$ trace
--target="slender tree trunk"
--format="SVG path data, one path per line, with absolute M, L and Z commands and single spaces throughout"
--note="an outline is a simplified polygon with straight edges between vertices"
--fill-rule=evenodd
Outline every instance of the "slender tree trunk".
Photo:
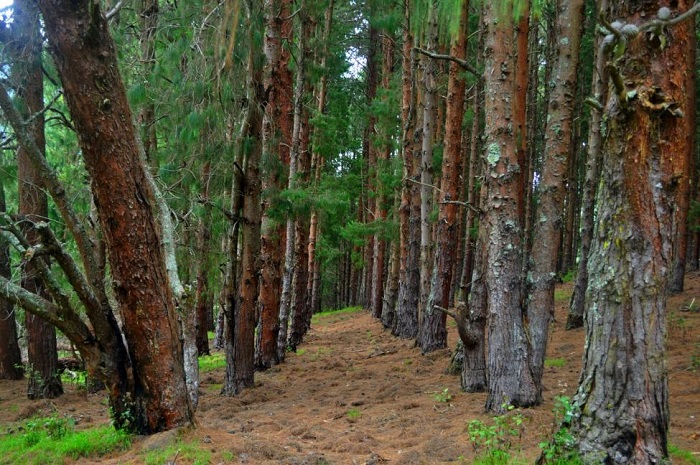
M 158 25 L 159 8 L 159 4 L 158 0 L 139 0 L 137 10 L 139 17 L 140 29 L 141 63 L 144 70 L 142 78 L 147 83 L 156 63 L 156 43 L 155 39 Z M 154 160 L 153 159 L 156 155 L 157 145 L 156 124 L 155 105 L 150 98 L 146 104 L 142 107 L 138 114 L 138 123 L 141 129 L 141 136 L 146 158 L 150 165 Z
M 297 188 L 297 176 L 302 145 L 302 127 L 304 115 L 303 103 L 306 85 L 306 68 L 308 29 L 302 20 L 294 90 L 294 111 L 288 187 L 292 189 Z M 297 262 L 295 255 L 296 231 L 294 218 L 290 216 L 287 220 L 286 231 L 286 242 L 284 260 L 284 269 L 282 283 L 282 292 L 280 306 L 280 325 L 278 339 L 277 355 L 280 362 L 284 360 L 288 341 L 288 329 L 292 304 L 294 268 Z M 298 7 L 299 14 L 303 16 L 307 15 L 305 0 L 300 0 Z
M 666 328 L 666 291 L 672 268 L 672 254 L 676 216 L 673 210 L 679 206 L 688 178 L 690 118 L 685 117 L 689 92 L 685 66 L 692 42 L 689 37 L 694 31 L 688 21 L 658 31 L 667 38 L 651 37 L 646 33 L 628 34 L 625 53 L 616 59 L 609 56 L 611 81 L 623 76 L 634 88 L 611 86 L 605 107 L 606 135 L 603 145 L 602 179 L 597 208 L 598 216 L 587 268 L 591 276 L 586 294 L 587 310 L 585 314 L 586 345 L 579 387 L 573 403 L 578 413 L 572 420 L 572 433 L 577 440 L 580 453 L 587 462 L 618 464 L 655 464 L 667 462 L 668 453 L 668 375 L 665 350 Z M 618 1 L 611 5 L 611 16 L 625 23 L 640 25 L 657 16 L 657 2 Z M 693 2 L 679 1 L 674 15 L 687 10 Z
M 430 291 L 424 312 L 420 341 L 422 351 L 427 352 L 445 347 L 447 343 L 446 314 L 433 310 L 435 305 L 445 308 L 450 307 L 450 293 L 455 258 L 454 247 L 458 241 L 457 206 L 458 197 L 462 168 L 462 127 L 466 82 L 457 63 L 451 62 L 449 66 L 449 74 L 446 115 L 446 127 L 444 139 L 444 149 L 439 216 L 437 228 L 437 247 L 432 274 Z M 458 34 L 451 44 L 450 55 L 462 59 L 466 59 L 467 35 L 469 0 L 462 0 Z
M 436 81 L 437 65 L 432 58 L 423 56 L 422 60 L 424 93 L 423 98 L 423 117 L 420 171 L 421 195 L 420 216 L 421 220 L 420 237 L 420 255 L 419 264 L 420 274 L 419 327 L 416 344 L 424 353 L 438 349 L 446 346 L 446 316 L 440 312 L 435 312 L 433 308 L 428 308 L 431 279 L 432 224 L 430 219 L 433 205 L 433 139 L 436 127 L 437 82 Z M 433 53 L 437 46 L 437 6 L 435 1 L 431 1 L 429 5 L 426 48 Z
M 411 0 L 404 0 L 404 17 L 402 67 L 402 100 L 401 119 L 403 127 L 402 141 L 403 177 L 399 214 L 400 220 L 400 256 L 399 289 L 395 325 L 391 333 L 401 338 L 412 339 L 418 334 L 418 304 L 420 279 L 418 270 L 419 250 L 419 194 L 420 190 L 418 185 L 419 167 L 414 149 L 415 105 L 415 96 L 413 39 L 410 22 Z
M 226 395 L 235 395 L 245 388 L 254 388 L 254 368 L 256 311 L 259 292 L 258 265 L 257 261 L 260 252 L 261 194 L 260 171 L 259 166 L 262 154 L 262 125 L 266 102 L 265 91 L 263 87 L 263 56 L 255 38 L 256 31 L 262 26 L 262 17 L 258 7 L 253 4 L 253 0 L 246 1 L 249 50 L 247 64 L 247 89 L 249 105 L 245 131 L 246 138 L 243 168 L 244 175 L 242 212 L 241 216 L 243 241 L 242 245 L 240 281 L 237 287 L 237 296 L 232 319 L 228 323 L 233 326 L 232 331 L 233 364 L 227 366 L 222 393 Z
M 18 380 L 23 378 L 23 371 L 21 353 L 18 339 L 14 305 L 10 300 L 3 297 L 0 300 L 0 379 Z M 11 277 L 11 267 L 9 241 L 4 237 L 0 237 L 0 276 L 9 280 Z M 7 213 L 4 189 L 0 181 L 0 214 Z
M 582 36 L 583 0 L 560 0 L 557 7 L 558 14 L 556 35 L 559 39 L 554 68 L 556 83 L 551 90 L 545 133 L 544 157 L 538 190 L 538 204 L 536 209 L 531 256 L 531 270 L 528 276 L 529 292 L 527 309 L 532 369 L 535 382 L 540 391 L 550 325 L 554 315 L 554 288 L 556 283 L 560 241 L 565 211 L 564 203 L 570 159 L 574 110 L 574 98 L 577 85 L 579 46 Z
M 13 66 L 12 77 L 18 85 L 18 98 L 25 120 L 43 110 L 42 42 L 38 10 L 34 3 L 24 0 L 19 0 L 15 5 L 13 16 L 17 39 L 12 45 L 17 60 Z M 58 371 L 57 341 L 54 327 L 42 319 L 31 314 L 26 315 L 26 326 L 28 338 L 28 388 L 27 395 L 31 399 L 58 397 L 64 392 Z M 42 181 L 32 164 L 26 150 L 20 148 L 17 152 L 19 188 L 19 213 L 28 220 L 23 226 L 23 230 L 31 245 L 40 244 L 39 234 L 31 227 L 31 223 L 48 220 L 48 202 L 46 194 L 42 189 Z M 22 286 L 29 291 L 47 299 L 48 294 L 34 263 L 27 261 L 23 263 L 22 278 Z M 43 115 L 37 115 L 30 124 L 29 129 L 37 146 L 43 154 L 45 145 L 44 124 Z
M 211 168 L 211 162 L 207 161 L 202 168 L 202 191 L 203 213 L 199 221 L 197 244 L 198 255 L 196 276 L 195 313 L 195 326 L 197 351 L 200 356 L 210 354 L 208 337 L 209 323 L 213 316 L 213 300 L 209 284 L 208 269 L 210 264 L 208 259 L 211 245 L 211 230 L 212 208 L 210 200 Z
M 566 326 L 567 329 L 575 329 L 583 326 L 583 321 L 586 289 L 588 285 L 588 258 L 593 236 L 596 194 L 600 176 L 602 160 L 602 136 L 603 112 L 597 108 L 593 108 L 592 111 L 588 137 L 588 149 L 585 179 L 582 192 L 582 199 L 580 244 L 580 258 L 570 303 Z M 599 38 L 593 74 L 592 93 L 595 100 L 601 104 L 606 101 L 608 92 L 608 71 L 606 66 L 607 58 L 603 49 L 602 38 Z M 608 0 L 601 0 L 598 11 L 607 11 Z
M 108 31 L 108 25 L 98 6 L 89 2 L 39 1 L 46 31 L 57 68 L 61 76 L 67 102 L 80 139 L 83 157 L 90 177 L 100 220 L 107 244 L 116 298 L 122 311 L 125 334 L 132 360 L 135 388 L 130 413 L 138 431 L 153 432 L 191 423 L 193 416 L 188 400 L 183 365 L 183 356 L 172 293 L 168 281 L 158 224 L 152 210 L 155 200 L 139 155 L 137 139 L 124 87 L 118 72 L 115 48 Z
M 517 135 L 525 137 L 524 128 L 517 128 L 515 73 L 517 68 L 513 52 L 514 12 L 512 7 L 500 9 L 490 5 L 484 5 L 485 47 L 485 127 L 486 145 L 484 182 L 485 190 L 482 224 L 488 239 L 484 244 L 486 254 L 484 280 L 486 290 L 489 321 L 488 357 L 489 393 L 486 404 L 487 410 L 501 412 L 504 404 L 519 406 L 532 406 L 540 400 L 529 366 L 529 346 L 522 319 L 522 269 L 523 167 Z

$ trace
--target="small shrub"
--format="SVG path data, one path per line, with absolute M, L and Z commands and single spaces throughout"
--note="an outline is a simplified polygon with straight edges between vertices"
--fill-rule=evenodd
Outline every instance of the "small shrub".
M 494 464 L 509 463 L 512 457 L 510 452 L 515 438 L 519 439 L 522 435 L 524 418 L 522 414 L 519 410 L 510 405 L 504 406 L 508 413 L 494 417 L 490 425 L 478 420 L 472 420 L 467 425 L 468 432 L 470 440 L 478 457 L 475 463 L 488 464 Z
M 578 465 L 583 463 L 580 458 L 575 448 L 576 444 L 576 440 L 570 431 L 569 426 L 575 414 L 574 406 L 572 405 L 569 397 L 563 396 L 558 396 L 554 398 L 555 404 L 553 409 L 555 430 L 550 441 L 540 442 L 539 446 L 542 450 L 542 454 L 538 463 L 560 465 Z
M 452 396 L 449 392 L 449 388 L 446 388 L 442 391 L 434 394 L 433 397 L 435 401 L 443 403 L 447 403 L 451 401 L 452 400 Z
M 361 418 L 362 414 L 358 409 L 351 409 L 346 412 L 346 416 L 349 422 L 355 422 L 357 421 Z

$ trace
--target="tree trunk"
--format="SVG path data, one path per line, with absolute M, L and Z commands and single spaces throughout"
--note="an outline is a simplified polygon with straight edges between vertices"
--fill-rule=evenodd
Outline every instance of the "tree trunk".
M 418 184 L 419 166 L 414 148 L 415 106 L 416 98 L 415 94 L 413 37 L 411 31 L 410 15 L 411 9 L 411 0 L 404 0 L 403 50 L 402 59 L 402 100 L 401 119 L 403 127 L 402 141 L 403 179 L 399 212 L 400 222 L 400 258 L 399 287 L 395 326 L 392 332 L 395 336 L 408 339 L 416 337 L 418 329 L 418 308 L 420 277 L 419 272 L 419 253 L 420 189 Z
M 540 400 L 529 366 L 529 346 L 522 319 L 522 267 L 523 167 L 519 156 L 520 150 L 516 136 L 519 130 L 513 123 L 517 115 L 514 75 L 517 69 L 513 51 L 515 47 L 513 40 L 513 4 L 503 11 L 491 5 L 484 5 L 485 49 L 485 129 L 486 143 L 484 182 L 485 194 L 481 227 L 486 228 L 484 284 L 486 288 L 489 323 L 488 355 L 489 393 L 486 404 L 487 411 L 502 412 L 505 404 L 517 406 L 532 406 Z
M 159 9 L 159 0 L 139 0 L 137 7 L 139 17 L 140 29 L 141 63 L 143 67 L 143 76 L 141 77 L 144 82 L 148 82 L 155 66 L 156 62 L 156 35 L 158 23 Z M 141 130 L 143 145 L 146 158 L 149 164 L 155 161 L 157 146 L 155 104 L 151 98 L 143 106 L 139 112 L 137 120 Z
M 602 110 L 593 107 L 591 117 L 588 138 L 588 149 L 585 178 L 582 193 L 582 200 L 580 236 L 580 257 L 570 303 L 566 326 L 568 330 L 583 327 L 585 295 L 588 284 L 588 259 L 593 235 L 595 212 L 595 202 L 602 162 L 602 131 L 603 117 Z M 602 38 L 599 38 L 593 74 L 592 93 L 595 100 L 601 104 L 606 101 L 608 92 L 608 82 L 607 57 L 603 50 Z M 607 0 L 602 0 L 599 6 L 599 11 L 607 11 Z
M 302 144 L 302 127 L 304 115 L 303 101 L 306 87 L 306 68 L 308 29 L 305 25 L 305 21 L 302 20 L 294 90 L 294 111 L 289 170 L 288 185 L 289 189 L 295 189 L 297 185 L 297 175 Z M 292 304 L 294 267 L 297 263 L 295 255 L 296 233 L 294 218 L 290 216 L 287 220 L 286 229 L 286 242 L 284 260 L 284 269 L 282 283 L 282 292 L 280 304 L 280 325 L 278 337 L 277 355 L 280 362 L 284 360 L 288 341 L 288 328 Z M 301 0 L 298 6 L 300 15 L 307 16 L 305 0 Z
M 17 84 L 18 101 L 25 120 L 43 110 L 42 40 L 40 31 L 39 13 L 34 3 L 23 0 L 19 0 L 15 5 L 13 31 L 18 39 L 12 43 L 16 60 L 12 69 L 12 78 Z M 54 326 L 29 313 L 26 317 L 26 326 L 28 338 L 28 389 L 27 394 L 30 399 L 59 397 L 63 392 L 62 384 L 58 372 L 57 344 Z M 19 190 L 19 213 L 29 221 L 23 223 L 23 230 L 31 245 L 38 245 L 40 241 L 38 234 L 30 227 L 33 222 L 46 221 L 48 217 L 48 203 L 46 194 L 42 189 L 43 184 L 26 151 L 21 146 L 17 154 Z M 28 260 L 23 263 L 22 276 L 22 286 L 29 291 L 46 298 L 48 294 L 33 261 Z M 43 115 L 37 115 L 29 125 L 29 130 L 39 150 L 44 154 L 45 140 Z
M 420 216 L 420 253 L 419 264 L 420 274 L 419 327 L 416 345 L 421 348 L 423 353 L 446 347 L 446 324 L 445 315 L 428 307 L 431 282 L 432 223 L 430 219 L 433 205 L 433 139 L 435 132 L 437 108 L 437 84 L 436 79 L 437 65 L 432 58 L 423 55 L 422 60 L 424 94 L 423 99 L 423 115 L 420 172 L 421 193 Z M 437 45 L 437 6 L 435 1 L 431 1 L 429 5 L 426 48 L 433 53 Z
M 211 161 L 206 161 L 203 166 L 201 172 L 203 212 L 198 224 L 197 241 L 198 258 L 197 262 L 196 285 L 195 301 L 194 305 L 195 311 L 195 327 L 197 351 L 199 356 L 210 354 L 208 337 L 209 323 L 213 316 L 213 300 L 208 278 L 208 272 L 210 263 L 209 256 L 211 244 L 211 234 L 212 206 L 210 200 L 211 168 Z
M 279 322 L 282 250 L 284 230 L 269 214 L 269 210 L 281 187 L 281 175 L 284 165 L 282 153 L 290 142 L 282 130 L 282 122 L 284 117 L 282 103 L 285 94 L 282 84 L 282 75 L 289 72 L 283 65 L 282 31 L 284 23 L 290 23 L 288 4 L 279 0 L 265 0 L 264 5 L 266 28 L 264 43 L 264 52 L 266 57 L 265 86 L 268 92 L 268 101 L 263 120 L 263 150 L 269 167 L 262 179 L 262 189 L 268 194 L 263 197 L 261 228 L 260 281 L 260 294 L 259 299 L 260 315 L 256 337 L 256 368 L 262 370 L 268 369 L 279 362 L 277 354 L 277 339 L 279 331 Z
M 556 32 L 558 42 L 554 71 L 556 85 L 551 89 L 545 134 L 544 157 L 538 187 L 538 204 L 536 208 L 531 255 L 531 271 L 528 275 L 529 292 L 527 310 L 532 369 L 535 382 L 540 391 L 550 325 L 554 316 L 554 289 L 557 279 L 557 265 L 562 227 L 564 222 L 566 185 L 570 159 L 574 110 L 574 98 L 577 85 L 579 46 L 581 41 L 584 0 L 559 0 L 558 5 Z
M 10 300 L 3 297 L 0 300 L 0 379 L 18 380 L 23 378 L 23 371 L 20 347 L 18 341 L 14 304 Z M 8 240 L 4 236 L 0 238 L 0 276 L 9 280 L 11 276 L 10 245 Z M 0 181 L 0 214 L 7 214 L 4 188 Z
M 122 311 L 125 335 L 132 358 L 135 393 L 130 413 L 138 431 L 153 432 L 191 423 L 193 416 L 188 400 L 183 365 L 183 356 L 173 297 L 168 281 L 158 227 L 152 210 L 155 200 L 140 159 L 136 134 L 122 81 L 118 71 L 115 47 L 108 31 L 108 24 L 97 5 L 90 2 L 39 1 L 46 31 L 57 68 L 61 76 L 67 102 L 80 139 L 83 157 L 90 177 L 100 221 L 107 244 L 116 298 Z
M 462 127 L 466 82 L 457 63 L 451 62 L 449 66 L 449 73 L 442 173 L 441 192 L 437 230 L 437 246 L 432 274 L 430 291 L 424 312 L 421 333 L 421 348 L 424 353 L 444 347 L 447 345 L 446 314 L 434 310 L 435 305 L 445 308 L 451 307 L 450 303 L 451 288 L 455 258 L 454 248 L 458 240 L 457 233 L 457 203 L 458 199 L 462 168 Z M 462 0 L 458 34 L 451 44 L 450 55 L 460 59 L 466 59 L 469 0 Z
M 687 22 L 665 26 L 656 33 L 630 31 L 624 53 L 616 59 L 608 55 L 611 80 L 619 83 L 623 75 L 626 87 L 612 85 L 605 107 L 606 135 L 603 145 L 602 179 L 597 208 L 598 216 L 589 258 L 590 278 L 586 296 L 587 308 L 585 315 L 586 345 L 578 390 L 573 405 L 579 413 L 572 419 L 572 433 L 578 441 L 578 449 L 586 462 L 618 464 L 656 464 L 666 462 L 668 455 L 668 376 L 665 351 L 666 325 L 666 291 L 672 265 L 673 233 L 677 217 L 673 210 L 679 206 L 688 178 L 690 119 L 685 114 L 689 97 L 685 66 L 692 42 L 689 37 L 694 31 Z M 619 1 L 611 5 L 611 17 L 628 24 L 640 25 L 656 17 L 659 10 L 656 2 Z M 687 10 L 691 2 L 681 0 L 677 5 L 680 12 Z

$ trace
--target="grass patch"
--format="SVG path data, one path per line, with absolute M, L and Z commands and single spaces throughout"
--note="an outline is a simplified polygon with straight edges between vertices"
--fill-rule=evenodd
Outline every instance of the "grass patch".
M 348 307 L 341 309 L 320 312 L 312 316 L 312 324 L 317 324 L 325 322 L 332 322 L 339 321 L 349 316 L 362 311 L 362 307 Z
M 669 444 L 669 454 L 674 460 L 679 460 L 685 463 L 693 465 L 700 465 L 700 458 L 696 457 L 692 452 L 682 449 L 672 444 Z
M 545 367 L 550 368 L 554 367 L 558 368 L 563 367 L 566 365 L 566 360 L 563 358 L 551 358 L 549 359 L 545 359 L 544 364 Z
M 555 302 L 558 303 L 567 302 L 570 300 L 572 292 L 570 289 L 555 289 L 554 296 Z
M 348 421 L 353 422 L 353 423 L 357 421 L 361 418 L 362 414 L 358 409 L 351 409 L 346 412 L 346 416 L 348 420 Z
M 201 446 L 197 440 L 186 442 L 179 440 L 176 443 L 161 449 L 150 451 L 144 456 L 144 465 L 163 465 L 171 463 L 178 463 L 183 462 L 194 465 L 208 465 L 212 462 L 211 451 Z
M 14 431 L 0 437 L 0 464 L 31 465 L 48 465 L 64 463 L 66 459 L 78 460 L 82 458 L 96 458 L 115 451 L 126 450 L 131 444 L 129 435 L 108 425 L 76 431 L 72 420 L 58 417 L 47 417 L 29 420 L 21 425 Z
M 226 362 L 224 353 L 214 353 L 207 356 L 198 357 L 200 373 L 204 373 L 215 370 L 221 368 L 225 368 Z

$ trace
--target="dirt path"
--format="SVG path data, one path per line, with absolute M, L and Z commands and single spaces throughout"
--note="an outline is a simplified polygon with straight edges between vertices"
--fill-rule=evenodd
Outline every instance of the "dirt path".
M 315 324 L 297 354 L 290 354 L 286 363 L 267 372 L 256 374 L 256 388 L 233 398 L 222 398 L 218 394 L 223 378 L 223 369 L 203 375 L 198 429 L 179 433 L 183 444 L 195 443 L 210 455 L 210 463 L 291 464 L 435 464 L 459 461 L 470 463 L 475 454 L 465 427 L 468 420 L 479 419 L 490 424 L 492 419 L 483 413 L 485 394 L 467 394 L 460 392 L 459 377 L 445 374 L 451 356 L 447 349 L 423 357 L 412 343 L 394 338 L 365 312 L 326 316 Z M 694 274 L 688 281 L 686 292 L 669 300 L 669 365 L 671 396 L 671 444 L 700 455 L 700 373 L 689 369 L 694 355 L 700 360 L 700 313 L 680 311 L 681 307 L 695 298 L 700 305 L 700 277 Z M 553 428 L 552 411 L 554 396 L 573 395 L 577 384 L 583 340 L 583 331 L 563 331 L 566 289 L 559 292 L 559 307 L 549 350 L 552 365 L 545 373 L 546 401 L 543 406 L 521 412 L 525 420 L 522 440 L 516 441 L 515 453 L 531 461 L 539 454 L 538 443 L 548 437 Z M 80 418 L 83 426 L 107 421 L 104 397 L 71 393 L 49 404 L 24 399 L 24 382 L 0 382 L 0 425 L 55 408 L 61 413 Z M 143 463 L 146 450 L 163 447 L 176 440 L 172 432 L 135 442 L 131 450 L 100 462 L 110 464 Z M 454 327 L 450 331 L 450 348 L 457 341 Z M 181 455 L 176 464 L 193 463 Z M 675 459 L 674 463 L 691 463 Z

